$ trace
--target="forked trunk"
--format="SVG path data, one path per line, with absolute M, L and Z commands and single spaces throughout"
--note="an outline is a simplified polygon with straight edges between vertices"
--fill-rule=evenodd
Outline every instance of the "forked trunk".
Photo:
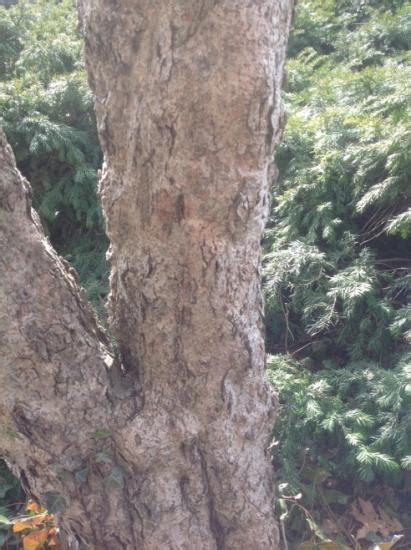
M 105 157 L 100 191 L 111 245 L 110 327 L 120 361 L 101 368 L 102 390 L 92 402 L 83 435 L 84 402 L 74 403 L 70 419 L 82 436 L 76 461 L 67 459 L 76 440 L 71 425 L 67 450 L 63 443 L 64 425 L 56 427 L 57 466 L 68 475 L 37 482 L 51 466 L 48 447 L 39 454 L 37 472 L 25 472 L 32 490 L 39 498 L 50 492 L 65 496 L 60 516 L 62 525 L 85 545 L 97 550 L 136 549 L 275 549 L 279 545 L 273 511 L 272 471 L 267 447 L 273 419 L 274 405 L 264 377 L 264 351 L 259 267 L 261 238 L 269 207 L 269 193 L 274 174 L 273 149 L 283 128 L 280 90 L 292 2 L 288 0 L 81 0 L 79 9 L 86 42 L 87 68 L 95 95 L 99 132 Z M 16 415 L 23 427 L 29 424 L 20 452 L 27 453 L 25 471 L 33 462 L 31 448 L 41 445 L 32 435 L 34 422 L 25 409 Z M 52 388 L 59 373 L 50 354 L 43 359 L 50 368 Z M 93 355 L 103 364 L 110 347 L 102 342 Z M 23 468 L 23 462 L 8 449 L 9 458 Z M 93 377 L 88 372 L 84 385 L 93 386 Z M 48 340 L 48 331 L 32 338 Z M 61 330 L 70 334 L 69 322 Z

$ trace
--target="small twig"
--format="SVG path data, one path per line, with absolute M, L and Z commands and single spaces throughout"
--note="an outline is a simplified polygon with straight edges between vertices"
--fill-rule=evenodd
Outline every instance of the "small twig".
M 386 227 L 384 226 L 382 230 L 376 234 L 365 240 L 360 242 L 360 246 L 362 246 L 376 239 L 382 235 L 386 232 Z
M 291 356 L 293 356 L 309 346 L 313 344 L 321 341 L 319 338 L 318 340 L 314 340 L 310 341 L 301 347 L 296 350 L 294 350 L 291 354 Z
M 301 474 L 305 466 L 307 455 L 308 455 L 307 448 L 304 451 L 303 459 L 302 464 L 298 472 L 298 474 Z
M 280 518 L 280 523 L 281 533 L 284 545 L 284 549 L 287 550 L 289 550 L 288 544 L 285 531 L 284 521 L 281 519 Z
M 375 220 L 375 216 L 372 216 L 362 229 L 360 234 L 364 237 L 370 234 L 375 231 L 378 227 L 387 222 L 389 218 L 394 214 L 395 208 L 387 207 L 384 211 L 383 209 L 381 216 Z
M 314 517 L 312 515 L 308 510 L 307 508 L 306 508 L 295 499 L 295 497 L 289 496 L 281 496 L 282 499 L 291 501 L 292 502 L 294 506 L 296 506 L 302 510 L 307 517 L 309 517 L 312 522 L 315 523 Z
M 339 520 L 331 508 L 328 504 L 325 498 L 322 490 L 320 486 L 321 485 L 317 485 L 317 490 L 323 505 L 331 516 L 341 534 L 345 535 L 354 545 L 355 550 L 359 548 L 358 542 L 356 540 L 350 532 L 346 530 L 344 526 L 340 524 Z
M 279 297 L 280 303 L 283 313 L 286 326 L 286 329 L 284 337 L 284 348 L 286 353 L 288 353 L 288 334 L 290 334 L 294 340 L 294 336 L 289 326 L 289 312 L 286 306 L 283 301 L 282 293 L 280 291 L 279 293 Z
M 410 262 L 411 260 L 409 257 L 403 257 L 401 258 L 390 258 L 380 259 L 376 259 L 375 263 L 380 264 L 390 265 L 390 262 Z
M 361 229 L 361 233 L 362 233 L 366 232 L 373 221 L 383 210 L 381 207 L 378 207 L 373 213 L 366 221 L 362 228 Z

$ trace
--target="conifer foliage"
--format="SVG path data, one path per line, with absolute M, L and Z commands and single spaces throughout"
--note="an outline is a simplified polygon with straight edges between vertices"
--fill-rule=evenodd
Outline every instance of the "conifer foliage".
M 74 0 L 22 0 L 11 7 L 0 7 L 0 122 L 14 151 L 19 168 L 31 183 L 33 190 L 33 203 L 55 248 L 73 264 L 94 303 L 99 306 L 105 294 L 106 267 L 104 257 L 106 245 L 101 214 L 96 194 L 97 173 L 101 160 L 91 95 L 84 74 L 81 40 L 76 31 L 77 21 Z
M 297 16 L 289 48 L 288 81 L 285 96 L 289 115 L 285 136 L 277 156 L 281 179 L 274 190 L 272 215 L 266 241 L 265 284 L 267 303 L 267 346 L 272 355 L 269 361 L 271 381 L 279 391 L 282 407 L 276 428 L 275 458 L 284 495 L 301 493 L 307 507 L 321 506 L 320 492 L 312 492 L 314 485 L 338 487 L 347 493 L 371 491 L 378 483 L 395 486 L 399 495 L 404 488 L 405 471 L 411 469 L 411 356 L 409 346 L 411 337 L 410 292 L 411 185 L 410 71 L 411 8 L 407 1 L 336 1 L 302 0 L 297 7 Z M 396 507 L 407 515 L 397 500 Z

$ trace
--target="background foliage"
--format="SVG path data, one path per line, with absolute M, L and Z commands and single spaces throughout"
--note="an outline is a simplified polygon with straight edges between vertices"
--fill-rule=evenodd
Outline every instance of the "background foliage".
M 272 216 L 265 244 L 265 284 L 267 304 L 267 346 L 272 355 L 269 361 L 270 380 L 278 390 L 282 406 L 275 430 L 274 457 L 278 472 L 283 518 L 290 540 L 296 542 L 312 534 L 317 542 L 338 516 L 336 536 L 352 546 L 357 542 L 348 534 L 350 518 L 341 517 L 351 509 L 357 495 L 387 506 L 406 526 L 409 516 L 411 453 L 411 314 L 410 303 L 411 167 L 410 84 L 411 5 L 404 1 L 301 0 L 289 46 L 288 81 L 285 96 L 289 116 L 284 139 L 276 155 L 281 177 L 273 192 Z M 382 538 L 382 533 L 371 530 L 363 538 Z
M 18 540 L 13 534 L 11 527 L 13 518 L 17 517 L 24 504 L 25 497 L 18 481 L 9 470 L 4 462 L 0 460 L 0 548 L 7 548 L 11 550 L 18 548 Z
M 270 380 L 278 391 L 281 409 L 274 431 L 273 452 L 280 497 L 278 507 L 284 540 L 290 548 L 321 548 L 321 541 L 329 540 L 354 548 L 383 540 L 395 542 L 392 535 L 410 527 L 411 450 L 410 277 L 411 250 L 410 149 L 410 69 L 411 7 L 405 0 L 300 0 L 289 48 L 288 81 L 285 96 L 289 116 L 284 141 L 276 155 L 281 177 L 273 191 L 272 216 L 264 246 L 267 341 Z M 34 204 L 53 245 L 76 267 L 83 285 L 101 314 L 107 289 L 107 269 L 104 257 L 107 244 L 96 194 L 97 174 L 101 161 L 91 97 L 83 67 L 80 38 L 77 33 L 74 0 L 0 0 L 0 121 L 13 147 L 19 168 L 32 184 Z M 23 528 L 27 541 L 41 531 L 49 542 L 54 528 L 45 510 L 25 509 L 20 489 L 4 464 L 0 463 L 0 545 L 18 545 L 10 530 L 10 522 Z M 49 523 L 36 523 L 31 517 L 43 514 Z M 25 523 L 16 517 L 29 513 Z M 395 548 L 409 543 L 403 538 Z
M 7 9 L 0 8 L 0 122 L 14 151 L 19 168 L 31 183 L 33 190 L 33 203 L 55 248 L 73 264 L 92 301 L 101 311 L 106 291 L 106 267 L 104 254 L 107 246 L 100 209 L 96 194 L 97 174 L 101 161 L 91 94 L 88 87 L 83 66 L 81 41 L 76 30 L 77 23 L 74 0 L 21 0 Z

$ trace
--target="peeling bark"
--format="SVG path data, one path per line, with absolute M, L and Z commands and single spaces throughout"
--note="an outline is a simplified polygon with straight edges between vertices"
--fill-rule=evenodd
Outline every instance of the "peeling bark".
M 83 301 L 73 278 L 49 245 L 33 220 L 25 183 L 15 169 L 10 153 L 1 137 L 1 270 L 3 283 L 1 299 L 2 383 L 11 393 L 0 398 L 3 419 L 0 450 L 24 475 L 32 493 L 43 501 L 51 496 L 61 504 L 60 524 L 86 547 L 98 549 L 277 549 L 278 535 L 273 513 L 272 473 L 267 448 L 274 412 L 273 400 L 265 381 L 260 280 L 260 243 L 269 207 L 269 189 L 274 176 L 273 149 L 280 137 L 283 116 L 280 95 L 286 41 L 291 14 L 291 0 L 81 0 L 79 10 L 86 43 L 86 61 L 95 96 L 100 138 L 106 156 L 100 190 L 111 246 L 110 330 L 116 343 L 112 347 Z

